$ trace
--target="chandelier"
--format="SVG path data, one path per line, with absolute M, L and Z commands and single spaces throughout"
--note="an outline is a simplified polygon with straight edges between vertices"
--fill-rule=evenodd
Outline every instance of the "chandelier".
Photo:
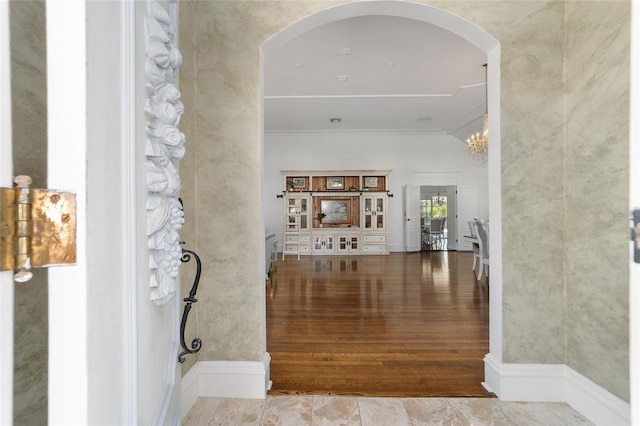
M 489 140 L 488 133 L 488 96 L 487 73 L 487 64 L 484 64 L 485 72 L 485 114 L 484 116 L 482 133 L 479 132 L 471 135 L 471 137 L 467 139 L 467 143 L 468 153 L 474 162 L 482 167 L 486 167 L 488 159 L 488 144 Z
M 439 187 L 438 185 L 438 189 L 437 196 L 432 198 L 432 202 L 433 204 L 437 204 L 438 206 L 442 206 L 445 202 L 446 198 L 440 195 Z

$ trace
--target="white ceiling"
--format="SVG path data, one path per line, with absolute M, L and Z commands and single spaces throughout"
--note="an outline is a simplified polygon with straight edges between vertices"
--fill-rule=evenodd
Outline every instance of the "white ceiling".
M 463 141 L 473 132 L 481 130 L 485 106 L 485 72 L 486 54 L 459 36 L 431 24 L 406 18 L 386 16 L 363 16 L 335 21 L 302 34 L 265 58 L 265 101 L 265 132 L 383 131 L 449 134 Z M 332 118 L 342 121 L 331 123 Z

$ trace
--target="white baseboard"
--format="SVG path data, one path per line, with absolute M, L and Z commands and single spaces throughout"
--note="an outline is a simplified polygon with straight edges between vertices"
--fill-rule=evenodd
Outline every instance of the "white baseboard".
M 630 425 L 630 405 L 564 364 L 504 364 L 497 362 L 490 354 L 485 357 L 485 381 L 483 385 L 490 391 L 496 394 L 500 400 L 509 401 L 528 401 L 565 402 L 596 425 Z
M 199 392 L 198 381 L 199 373 L 198 362 L 196 362 L 182 378 L 181 381 L 181 399 L 180 404 L 181 418 L 184 419 L 199 397 Z
M 565 372 L 567 397 L 566 402 L 592 422 L 597 425 L 606 425 L 610 426 L 619 425 L 630 425 L 631 421 L 630 404 L 620 399 L 569 367 L 567 367 Z
M 182 389 L 181 410 L 183 419 L 199 397 L 237 398 L 258 399 L 265 399 L 267 390 L 271 387 L 270 374 L 270 354 L 266 352 L 262 361 L 197 361 L 182 379 Z

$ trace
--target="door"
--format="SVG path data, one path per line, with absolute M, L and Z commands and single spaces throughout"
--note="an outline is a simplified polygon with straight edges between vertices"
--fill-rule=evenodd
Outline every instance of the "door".
M 405 244 L 405 248 L 407 252 L 415 252 L 421 250 L 421 235 L 420 212 L 420 187 L 417 185 L 404 185 L 404 222 Z
M 180 300 L 175 296 L 170 306 L 156 307 L 150 301 L 148 254 L 146 232 L 144 170 L 144 76 L 145 54 L 143 50 L 147 2 L 87 2 L 79 0 L 67 2 L 46 1 L 48 187 L 76 193 L 77 210 L 77 265 L 49 269 L 48 424 L 179 424 L 180 374 L 177 361 Z M 12 273 L 0 273 L 0 424 L 13 424 L 13 334 L 14 318 Z M 12 186 L 13 169 L 10 124 L 11 98 L 9 94 L 9 1 L 0 3 L 0 93 L 0 185 Z M 138 345 L 139 341 L 153 341 L 154 345 Z M 115 31 L 120 37 L 104 37 Z
M 464 238 L 464 235 L 469 235 L 470 232 L 468 224 L 469 221 L 473 221 L 477 216 L 478 212 L 478 203 L 477 186 L 459 186 L 457 199 L 458 205 L 458 224 L 459 224 L 457 232 L 458 244 L 458 250 L 463 251 L 472 251 L 472 243 Z

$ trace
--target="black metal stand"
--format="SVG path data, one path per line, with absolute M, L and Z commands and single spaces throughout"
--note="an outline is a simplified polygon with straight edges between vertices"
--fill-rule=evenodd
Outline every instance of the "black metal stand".
M 186 345 L 185 340 L 185 329 L 189 313 L 192 307 L 192 304 L 197 302 L 196 295 L 201 274 L 201 261 L 198 255 L 194 251 L 182 249 L 182 256 L 181 261 L 184 263 L 189 262 L 193 256 L 196 262 L 196 274 L 194 282 L 188 297 L 182 300 L 186 303 L 182 318 L 180 332 L 180 339 L 181 345 L 184 351 L 179 354 L 178 361 L 181 365 L 185 360 L 185 355 L 197 353 L 201 348 L 202 342 L 200 338 L 193 339 L 190 350 Z

